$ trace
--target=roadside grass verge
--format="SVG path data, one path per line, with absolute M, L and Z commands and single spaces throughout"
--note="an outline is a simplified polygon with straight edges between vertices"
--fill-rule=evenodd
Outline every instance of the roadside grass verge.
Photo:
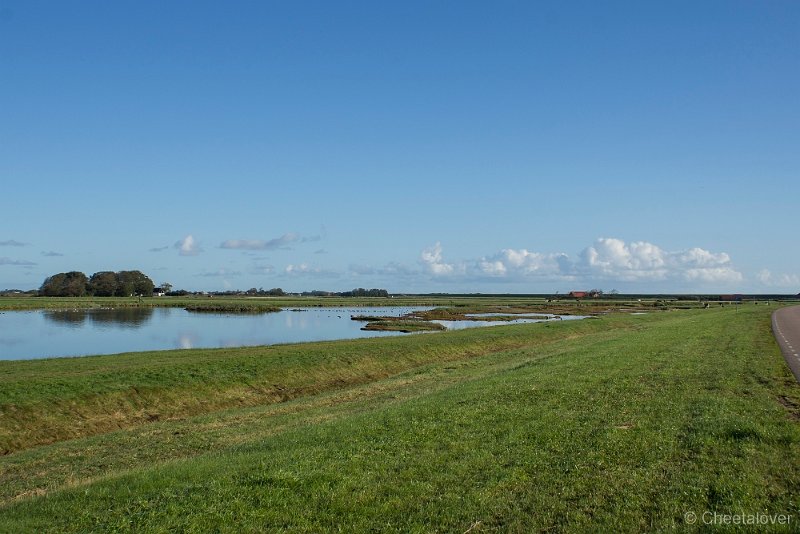
M 415 532 L 444 531 L 651 531 L 698 528 L 684 522 L 685 512 L 786 513 L 800 521 L 797 496 L 800 489 L 800 394 L 771 336 L 767 309 L 674 312 L 572 323 L 522 325 L 431 335 L 361 341 L 410 343 L 405 351 L 421 351 L 430 340 L 477 341 L 470 336 L 495 338 L 480 353 L 463 350 L 449 359 L 432 359 L 394 374 L 278 404 L 228 410 L 179 421 L 167 421 L 27 450 L 0 458 L 0 481 L 16 489 L 5 493 L 0 513 L 0 530 L 17 532 L 208 531 L 229 532 L 367 530 Z M 504 338 L 516 338 L 518 343 L 491 351 Z

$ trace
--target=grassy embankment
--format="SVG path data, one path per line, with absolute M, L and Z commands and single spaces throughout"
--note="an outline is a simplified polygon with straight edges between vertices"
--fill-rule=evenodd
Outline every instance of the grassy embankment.
M 236 531 L 293 530 L 500 531 L 646 531 L 691 527 L 684 523 L 685 512 L 787 513 L 800 522 L 800 393 L 772 338 L 767 307 L 744 306 L 737 312 L 730 308 L 604 317 L 600 320 L 508 326 L 417 336 L 269 347 L 181 351 L 22 362 L 0 362 L 0 440 L 11 453 L 0 458 L 0 531 Z

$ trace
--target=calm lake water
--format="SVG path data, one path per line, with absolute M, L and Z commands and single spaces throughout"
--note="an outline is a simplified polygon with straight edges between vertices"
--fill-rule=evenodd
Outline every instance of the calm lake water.
M 397 316 L 426 308 L 398 307 L 386 308 L 354 307 L 350 308 L 297 308 L 274 313 L 254 314 L 229 314 L 189 312 L 176 308 L 123 308 L 111 309 L 11 311 L 0 313 L 0 359 L 5 360 L 73 356 L 156 350 L 244 346 L 399 335 L 404 335 L 396 332 L 367 332 L 359 329 L 367 323 L 351 320 L 351 315 L 376 315 Z
M 352 315 L 400 316 L 411 312 L 431 309 L 416 307 L 353 307 L 349 308 L 295 308 L 273 313 L 247 314 L 195 313 L 176 308 L 120 308 L 114 309 L 14 311 L 0 312 L 0 360 L 29 359 L 157 350 L 245 346 L 386 336 L 409 335 L 396 332 L 362 331 L 365 322 L 351 320 Z M 508 324 L 504 322 L 472 321 L 438 321 L 450 329 Z M 522 318 L 511 323 L 536 321 Z

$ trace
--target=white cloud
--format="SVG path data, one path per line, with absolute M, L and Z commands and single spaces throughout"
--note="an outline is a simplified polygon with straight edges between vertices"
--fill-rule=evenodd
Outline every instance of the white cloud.
M 666 278 L 669 273 L 667 265 L 667 253 L 655 245 L 645 242 L 635 242 L 628 245 L 622 240 L 611 238 L 599 238 L 593 245 L 586 248 L 581 254 L 582 261 L 580 267 L 593 276 L 604 278 L 612 278 L 627 281 L 643 279 L 660 280 Z
M 494 254 L 477 259 L 456 263 L 446 262 L 443 257 L 441 242 L 422 250 L 421 261 L 425 273 L 441 279 L 458 278 L 473 280 L 522 281 L 535 279 L 591 282 L 596 281 L 647 282 L 670 280 L 708 284 L 730 284 L 743 282 L 743 275 L 733 268 L 729 254 L 712 252 L 696 247 L 674 252 L 666 251 L 654 244 L 642 241 L 628 243 L 617 238 L 600 238 L 583 250 L 574 261 L 566 253 L 547 253 L 530 251 L 526 249 L 504 249 Z
M 42 255 L 48 257 L 61 257 L 65 255 L 63 254 L 58 252 L 52 251 L 44 251 L 43 250 Z
M 774 275 L 767 269 L 762 269 L 756 276 L 760 283 L 765 286 L 774 287 L 792 287 L 800 289 L 800 275 L 794 274 L 784 274 Z
M 542 277 L 558 277 L 569 276 L 570 264 L 568 257 L 562 253 L 543 253 L 531 252 L 525 249 L 504 249 L 492 256 L 484 257 L 477 261 L 473 270 L 478 274 L 499 278 L 518 278 L 535 276 Z
M 581 253 L 582 262 L 578 266 L 579 272 L 592 278 L 626 281 L 656 281 L 670 279 L 679 279 L 709 283 L 734 283 L 743 281 L 743 275 L 732 267 L 729 255 L 725 253 L 715 253 L 696 247 L 682 251 L 668 252 L 651 243 L 640 241 L 628 244 L 617 238 L 600 238 Z
M 179 255 L 184 256 L 194 256 L 199 254 L 202 250 L 199 246 L 199 244 L 192 235 L 188 235 L 181 240 L 180 240 L 175 243 L 174 248 L 179 249 Z
M 310 272 L 314 269 L 309 266 L 307 263 L 302 263 L 297 265 L 289 264 L 285 267 L 284 272 L 287 274 L 301 274 Z M 319 268 L 315 269 L 319 271 Z
M 279 237 L 267 240 L 257 240 L 238 239 L 226 240 L 220 244 L 220 248 L 236 250 L 264 250 L 287 249 L 291 244 L 296 243 L 316 242 L 322 239 L 320 235 L 308 236 L 301 236 L 295 233 L 289 232 Z
M 316 266 L 310 265 L 304 262 L 299 264 L 288 264 L 284 269 L 284 274 L 288 276 L 302 276 L 304 275 L 309 276 L 332 277 L 338 277 L 339 273 Z
M 464 269 L 458 269 L 456 265 L 443 262 L 441 242 L 437 242 L 432 246 L 427 248 L 422 251 L 420 259 L 423 265 L 425 271 L 435 276 L 442 276 L 451 275 L 455 273 L 460 273 Z

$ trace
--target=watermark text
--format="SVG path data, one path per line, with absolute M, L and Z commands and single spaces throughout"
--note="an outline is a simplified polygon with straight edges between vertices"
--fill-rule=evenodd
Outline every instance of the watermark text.
M 737 512 L 739 513 L 724 513 L 713 511 L 693 512 L 692 511 L 684 513 L 684 519 L 687 524 L 720 525 L 749 525 L 753 526 L 770 525 L 788 525 L 792 523 L 793 519 L 792 515 L 778 513 L 772 514 L 759 512 L 755 513 Z

